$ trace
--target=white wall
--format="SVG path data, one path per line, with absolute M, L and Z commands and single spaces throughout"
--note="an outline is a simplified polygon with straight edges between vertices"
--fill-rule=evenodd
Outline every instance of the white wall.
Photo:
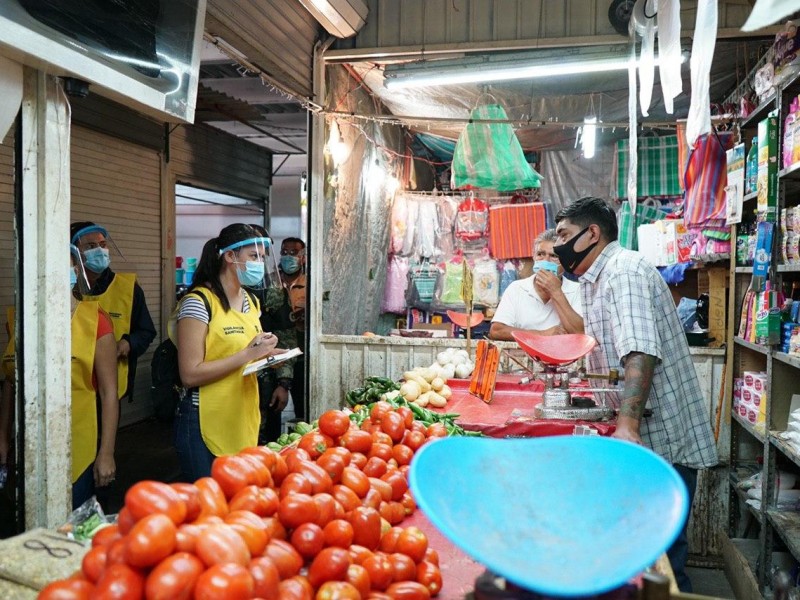
M 301 174 L 307 169 L 307 155 L 293 155 L 281 166 L 282 158 L 276 156 L 273 161 L 273 167 L 280 170 L 273 177 L 271 193 L 270 222 L 270 233 L 274 240 L 278 243 L 287 237 L 299 237 L 305 240 L 306 236 L 301 224 L 300 187 Z
M 218 235 L 219 231 L 227 225 L 240 222 L 254 224 L 263 225 L 264 221 L 263 216 L 234 207 L 183 205 L 176 205 L 176 256 L 200 258 L 205 242 Z

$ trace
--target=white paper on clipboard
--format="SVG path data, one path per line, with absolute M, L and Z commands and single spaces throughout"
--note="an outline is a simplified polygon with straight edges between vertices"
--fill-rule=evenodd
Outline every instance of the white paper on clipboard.
M 243 376 L 249 375 L 262 369 L 271 367 L 301 355 L 304 353 L 299 348 L 295 348 L 281 354 L 269 357 L 250 363 L 243 368 Z

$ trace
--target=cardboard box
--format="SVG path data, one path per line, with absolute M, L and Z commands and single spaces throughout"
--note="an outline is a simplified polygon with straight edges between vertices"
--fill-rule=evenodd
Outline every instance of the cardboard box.
M 657 223 L 639 225 L 637 229 L 637 236 L 638 250 L 649 262 L 655 266 L 660 266 L 664 265 L 664 258 L 663 239 L 660 228 Z
M 777 116 L 769 116 L 758 124 L 758 164 L 757 187 L 757 209 L 759 214 L 764 216 L 765 221 L 777 222 L 778 192 L 778 182 L 777 178 L 778 164 Z

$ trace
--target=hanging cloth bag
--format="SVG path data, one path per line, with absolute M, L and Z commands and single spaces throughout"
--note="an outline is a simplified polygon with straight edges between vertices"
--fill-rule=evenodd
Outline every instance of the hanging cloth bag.
M 686 227 L 717 227 L 724 226 L 726 218 L 727 159 L 725 149 L 716 131 L 712 129 L 712 133 L 703 134 L 698 137 L 690 152 L 687 166 L 684 176 L 685 195 L 684 220 Z
M 484 121 L 507 121 L 508 117 L 500 104 L 490 104 L 476 107 L 471 113 L 471 121 L 464 129 L 460 135 L 455 147 L 452 165 L 451 185 L 453 189 L 460 189 L 468 186 L 506 191 L 540 187 L 542 178 L 526 160 L 522 148 L 511 124 L 503 122 L 480 122 Z

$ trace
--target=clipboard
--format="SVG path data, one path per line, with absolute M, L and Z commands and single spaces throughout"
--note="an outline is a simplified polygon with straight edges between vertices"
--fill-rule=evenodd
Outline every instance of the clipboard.
M 286 361 L 294 358 L 303 354 L 303 352 L 298 348 L 294 348 L 281 354 L 269 357 L 252 362 L 246 365 L 243 370 L 242 375 L 245 376 L 255 373 L 265 368 L 269 368 Z

